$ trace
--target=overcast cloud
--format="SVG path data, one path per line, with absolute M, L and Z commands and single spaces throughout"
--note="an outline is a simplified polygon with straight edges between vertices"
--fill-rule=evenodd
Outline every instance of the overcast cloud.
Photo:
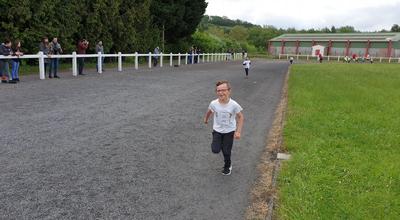
M 319 29 L 332 26 L 339 27 L 349 25 L 360 31 L 379 31 L 383 29 L 390 30 L 393 24 L 400 24 L 400 0 L 337 0 L 333 1 L 315 0 L 276 0 L 272 1 L 268 0 L 207 0 L 208 4 L 206 15 L 226 16 L 231 19 L 238 19 L 261 25 L 272 25 L 278 28 L 286 28 L 293 27 L 297 29 L 308 29 L 312 28 Z

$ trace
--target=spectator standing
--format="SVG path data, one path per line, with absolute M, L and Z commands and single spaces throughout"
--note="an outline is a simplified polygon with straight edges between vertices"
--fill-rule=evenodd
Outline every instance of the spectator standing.
M 201 61 L 201 56 L 203 52 L 202 52 L 201 48 L 199 48 L 197 49 L 198 59 L 198 63 L 202 62 Z M 204 58 L 204 57 L 203 56 L 203 58 Z
M 96 45 L 96 51 L 97 55 L 99 53 L 104 54 L 104 49 L 102 41 L 99 41 Z M 103 62 L 104 64 L 104 58 L 103 56 L 101 57 L 102 71 L 104 71 Z M 96 66 L 97 72 L 99 72 L 99 67 L 97 63 Z
M 193 64 L 194 62 L 193 54 L 194 50 L 194 47 L 192 46 L 189 51 L 189 55 L 188 60 L 189 58 L 189 64 Z
M 321 64 L 323 60 L 323 57 L 321 53 L 318 54 L 318 59 Z
M 198 62 L 198 52 L 197 47 L 194 47 L 193 55 L 194 57 L 194 63 L 197 64 Z
M 59 55 L 63 53 L 63 51 L 60 44 L 59 43 L 57 38 L 55 37 L 50 44 L 50 54 L 53 55 Z M 53 77 L 55 78 L 59 78 L 59 76 L 57 75 L 59 64 L 59 58 L 53 58 L 55 57 L 51 58 L 51 62 L 50 75 L 49 77 L 51 78 L 51 75 L 53 71 Z
M 49 42 L 48 37 L 44 37 L 43 36 L 42 41 L 39 45 L 39 51 L 43 52 L 44 55 L 48 57 L 49 57 L 50 54 L 50 46 Z M 45 74 L 48 74 L 50 79 L 51 77 L 52 79 L 51 72 L 51 66 L 50 60 L 49 58 L 45 58 L 44 60 L 45 70 Z
M 82 39 L 78 42 L 77 49 L 77 53 L 80 54 L 86 54 L 86 51 L 89 45 L 89 41 L 86 40 L 86 39 Z M 84 63 L 84 57 L 79 57 L 78 60 L 78 71 L 79 75 L 86 75 L 83 73 Z
M 9 70 L 9 62 L 11 62 L 7 59 L 0 59 L 0 72 L 1 82 L 3 83 L 7 83 L 11 78 Z M 8 39 L 6 39 L 0 46 L 0 55 L 7 56 L 12 55 L 12 51 L 11 48 L 12 44 L 10 40 Z
M 153 66 L 156 67 L 158 63 L 159 53 L 160 53 L 159 48 L 160 47 L 156 47 L 153 52 Z
M 21 61 L 19 57 L 24 55 L 21 49 L 21 41 L 17 40 L 16 40 L 14 44 L 14 46 L 12 50 L 12 54 L 13 56 L 17 56 L 17 58 L 11 60 L 12 68 L 11 74 L 12 82 L 10 83 L 16 83 L 20 81 L 19 78 L 19 70 Z

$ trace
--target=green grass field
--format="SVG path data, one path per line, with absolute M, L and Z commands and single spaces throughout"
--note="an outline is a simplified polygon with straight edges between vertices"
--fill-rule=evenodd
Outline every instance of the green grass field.
M 284 162 L 278 179 L 279 189 L 279 203 L 277 213 L 279 219 L 400 219 L 400 64 L 351 64 L 325 63 L 317 64 L 292 65 L 290 72 L 288 103 L 288 109 L 284 131 L 284 146 L 292 156 L 291 161 Z

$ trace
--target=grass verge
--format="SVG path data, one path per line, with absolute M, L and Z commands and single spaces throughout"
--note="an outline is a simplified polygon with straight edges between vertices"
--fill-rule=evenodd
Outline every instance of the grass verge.
M 267 137 L 267 144 L 263 153 L 260 158 L 260 162 L 258 166 L 259 175 L 251 191 L 251 205 L 246 210 L 245 219 L 250 220 L 262 220 L 271 218 L 276 196 L 276 177 L 281 163 L 275 159 L 278 152 L 282 151 L 281 147 L 282 145 L 282 135 L 283 125 L 287 103 L 287 90 L 289 73 L 287 73 L 282 91 L 281 100 L 276 109 L 272 126 Z
M 292 159 L 284 163 L 278 180 L 279 187 L 279 206 L 277 210 L 279 219 L 398 219 L 400 215 L 400 150 L 400 121 L 398 117 L 400 110 L 400 66 L 393 64 L 325 64 L 318 64 L 296 65 L 292 66 L 289 82 L 288 108 L 284 131 L 284 145 L 292 155 Z

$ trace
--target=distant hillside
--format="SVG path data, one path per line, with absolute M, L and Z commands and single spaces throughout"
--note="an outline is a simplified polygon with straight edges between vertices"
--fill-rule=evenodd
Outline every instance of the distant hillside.
M 285 29 L 281 28 L 277 28 L 271 25 L 256 25 L 246 21 L 238 20 L 240 19 L 233 20 L 226 17 L 204 15 L 199 24 L 196 32 L 192 35 L 193 43 L 194 44 L 207 51 L 221 51 L 230 50 L 239 51 L 246 50 L 249 52 L 266 52 L 266 47 L 268 40 L 269 40 L 283 34 L 290 33 L 350 33 L 361 32 L 350 26 L 337 27 L 333 26 L 320 29 L 304 29 L 298 30 L 294 28 L 289 28 Z M 400 31 L 400 27 L 395 24 L 390 31 L 395 32 Z M 379 32 L 387 32 L 386 30 L 382 30 Z
M 238 20 L 240 19 L 234 20 L 232 20 L 225 16 L 222 17 L 218 16 L 212 16 L 204 15 L 199 25 L 200 26 L 204 25 L 205 26 L 212 24 L 217 26 L 228 27 L 233 27 L 239 25 L 247 28 L 256 27 L 261 27 L 261 26 L 250 23 L 246 21 Z

